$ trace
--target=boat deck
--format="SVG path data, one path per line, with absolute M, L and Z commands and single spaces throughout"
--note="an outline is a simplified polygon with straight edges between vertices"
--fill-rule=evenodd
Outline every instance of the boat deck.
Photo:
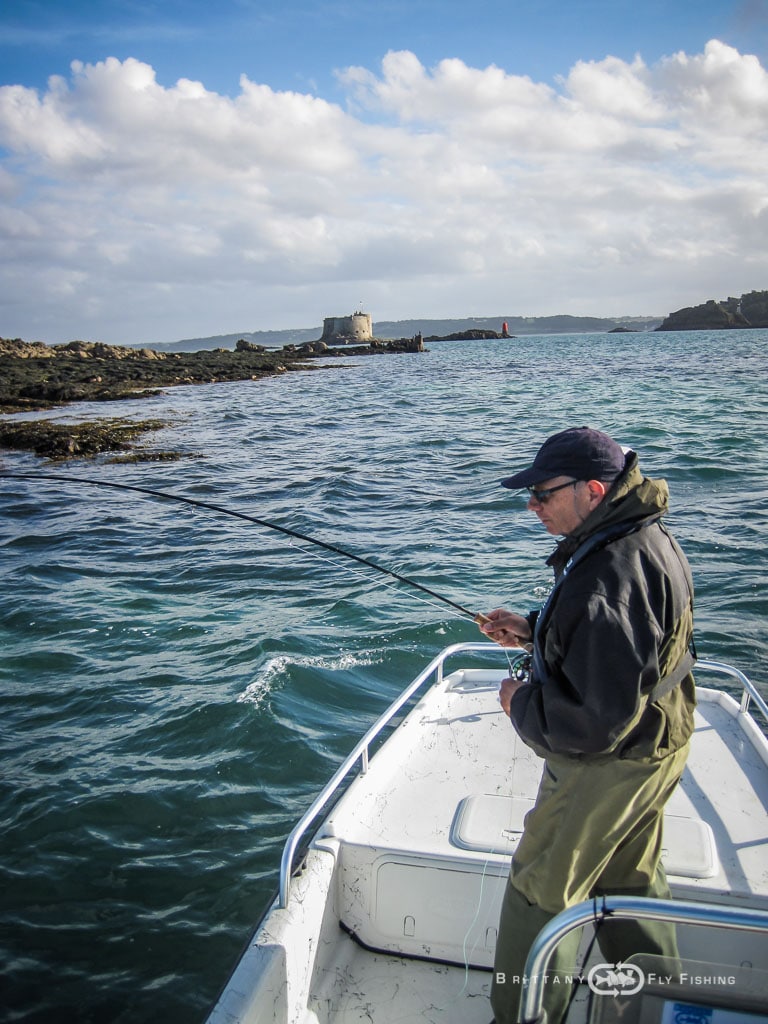
M 454 672 L 429 691 L 387 742 L 385 756 L 373 756 L 368 772 L 357 779 L 330 819 L 326 831 L 349 844 L 409 853 L 506 870 L 522 829 L 523 817 L 535 799 L 543 763 L 519 738 L 498 705 L 498 683 L 505 673 L 484 670 Z M 720 690 L 699 687 L 695 734 L 683 779 L 666 809 L 664 862 L 673 887 L 687 898 L 715 899 L 719 894 L 740 897 L 750 906 L 768 906 L 768 743 L 749 716 L 740 715 L 735 700 Z
M 413 1024 L 488 1024 L 492 1015 L 489 1003 L 491 976 L 488 972 L 368 952 L 346 935 L 336 948 L 333 967 L 325 967 L 316 979 L 317 985 L 312 992 L 312 1008 L 302 1024 Z
M 468 669 L 454 672 L 430 688 L 357 777 L 322 826 L 292 883 L 286 909 L 274 908 L 248 950 L 210 1020 L 215 1023 L 282 1024 L 489 1024 L 491 975 L 500 901 L 525 814 L 535 799 L 543 763 L 521 742 L 498 704 L 498 687 L 505 670 Z M 666 811 L 664 862 L 675 897 L 761 909 L 768 909 L 768 741 L 750 716 L 740 713 L 736 700 L 719 690 L 701 688 L 689 765 Z M 681 954 L 689 960 L 748 967 L 768 963 L 768 935 L 678 926 Z M 589 997 L 580 990 L 576 1006 Z
M 392 1008 L 403 997 L 403 1010 L 386 1020 L 459 1022 L 488 1021 L 488 1003 L 466 997 L 489 994 L 499 903 L 526 811 L 534 803 L 542 763 L 519 739 L 497 703 L 498 684 L 504 672 L 469 670 L 454 673 L 428 692 L 386 744 L 383 756 L 373 756 L 368 772 L 356 780 L 323 831 L 339 862 L 338 915 L 355 940 L 347 938 L 332 971 L 337 994 L 336 972 L 343 969 L 350 982 L 341 1001 L 337 996 L 335 1013 L 318 1018 L 338 1022 L 385 1019 L 367 1002 L 372 986 L 382 994 L 376 1005 Z M 683 778 L 666 811 L 663 856 L 673 894 L 680 898 L 768 908 L 768 744 L 749 716 L 739 715 L 737 702 L 723 692 L 700 687 L 692 752 Z M 696 960 L 717 960 L 721 939 L 692 928 L 679 930 L 683 954 Z M 734 962 L 768 961 L 768 950 L 752 934 L 733 938 Z M 335 1001 L 320 994 L 329 982 L 321 970 L 315 995 L 329 1006 Z M 380 955 L 387 952 L 451 963 L 427 963 Z M 366 992 L 366 1007 L 355 1001 L 354 992 Z

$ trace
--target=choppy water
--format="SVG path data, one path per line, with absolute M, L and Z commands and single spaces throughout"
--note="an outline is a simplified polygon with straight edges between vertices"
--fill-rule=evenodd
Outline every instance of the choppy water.
M 768 332 L 539 337 L 505 342 L 441 343 L 428 353 L 345 360 L 349 367 L 290 374 L 260 382 L 175 389 L 146 401 L 59 411 L 58 417 L 105 415 L 168 416 L 174 423 L 159 439 L 162 446 L 205 456 L 171 464 L 59 466 L 62 483 L 0 480 L 2 790 L 0 840 L 2 1021 L 185 1022 L 203 1019 L 274 888 L 283 838 L 318 789 L 367 726 L 436 651 L 449 642 L 478 638 L 472 623 L 400 586 L 390 589 L 262 528 L 167 502 L 64 482 L 76 474 L 171 491 L 267 518 L 368 556 L 474 609 L 533 607 L 550 582 L 543 560 L 553 544 L 518 497 L 498 487 L 498 478 L 528 460 L 544 437 L 569 425 L 597 425 L 638 450 L 646 473 L 667 478 L 673 495 L 670 525 L 689 556 L 698 588 L 698 650 L 744 669 L 764 690 L 768 677 L 765 574 L 768 515 Z M 30 455 L 6 454 L 2 464 L 8 470 L 51 469 Z

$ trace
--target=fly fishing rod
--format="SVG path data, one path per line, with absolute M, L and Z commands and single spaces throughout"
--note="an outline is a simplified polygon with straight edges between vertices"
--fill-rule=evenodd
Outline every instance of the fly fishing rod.
M 48 473 L 8 473 L 0 470 L 0 478 L 55 481 L 59 483 L 76 483 L 131 492 L 135 492 L 204 509 L 247 521 L 313 545 L 356 562 L 429 595 L 472 619 L 479 624 L 489 621 L 483 613 L 475 613 L 429 588 L 401 574 L 380 565 L 369 559 L 295 530 L 258 517 L 219 505 L 160 490 L 85 477 L 65 477 Z

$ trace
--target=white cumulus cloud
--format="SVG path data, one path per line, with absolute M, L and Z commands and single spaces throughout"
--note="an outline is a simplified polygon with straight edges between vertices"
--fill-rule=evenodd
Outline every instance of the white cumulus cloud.
M 241 78 L 239 94 L 231 98 L 184 78 L 169 88 L 158 83 L 153 67 L 134 59 L 72 64 L 69 78 L 53 77 L 42 92 L 16 85 L 0 87 L 0 292 L 4 313 L 0 334 L 58 341 L 78 336 L 144 342 L 272 327 L 320 325 L 323 316 L 349 312 L 362 297 L 375 318 L 572 312 L 576 314 L 666 313 L 677 306 L 768 285 L 768 74 L 757 59 L 713 39 L 700 54 L 675 53 L 649 67 L 641 58 L 576 63 L 552 86 L 495 66 L 474 69 L 455 57 L 428 68 L 411 52 L 387 53 L 379 69 L 348 68 L 337 75 L 347 99 L 344 105 Z

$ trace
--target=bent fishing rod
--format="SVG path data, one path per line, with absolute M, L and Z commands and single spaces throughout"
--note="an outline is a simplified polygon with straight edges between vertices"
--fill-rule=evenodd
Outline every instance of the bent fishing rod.
M 58 483 L 76 483 L 142 494 L 204 509 L 249 522 L 316 546 L 365 566 L 429 595 L 472 619 L 479 625 L 489 621 L 483 613 L 475 613 L 429 588 L 397 572 L 380 565 L 369 559 L 346 550 L 338 546 L 270 521 L 220 505 L 156 489 L 107 481 L 86 477 L 62 476 L 50 473 L 5 472 L 0 469 L 0 479 L 35 480 L 54 481 Z

